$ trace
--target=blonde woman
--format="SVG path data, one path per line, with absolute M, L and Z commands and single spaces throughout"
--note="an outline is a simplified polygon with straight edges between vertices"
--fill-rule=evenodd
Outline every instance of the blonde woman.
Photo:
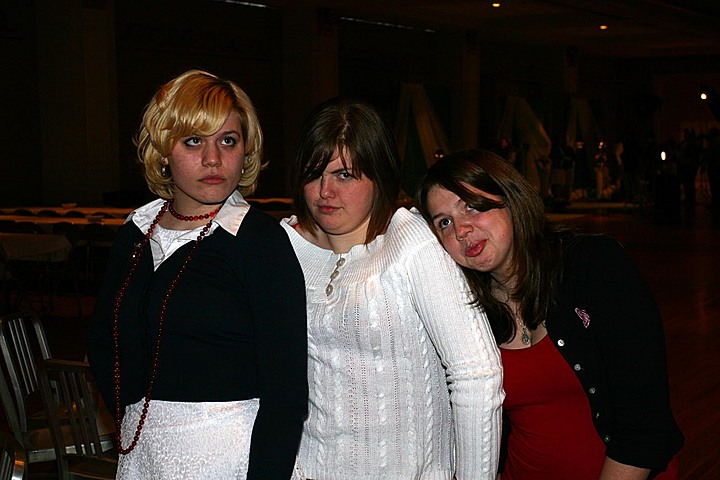
M 243 196 L 253 192 L 262 166 L 262 134 L 253 105 L 245 93 L 233 82 L 193 69 L 163 85 L 147 106 L 137 141 L 140 158 L 149 188 L 160 198 L 134 211 L 119 231 L 89 329 L 88 356 L 106 404 L 115 414 L 120 455 L 118 479 L 289 479 L 307 406 L 305 299 L 302 272 L 285 234 L 273 219 L 248 204 Z

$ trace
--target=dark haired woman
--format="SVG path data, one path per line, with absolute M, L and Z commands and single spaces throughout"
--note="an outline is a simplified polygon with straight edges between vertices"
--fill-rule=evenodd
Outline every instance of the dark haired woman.
M 283 221 L 305 275 L 308 309 L 310 410 L 301 441 L 296 478 L 323 480 L 394 479 L 478 480 L 495 478 L 500 440 L 501 371 L 498 352 L 484 314 L 469 304 L 463 274 L 440 246 L 419 213 L 396 207 L 400 182 L 400 165 L 392 134 L 372 106 L 352 100 L 332 99 L 313 110 L 300 132 L 299 145 L 290 170 L 297 216 Z
M 417 192 L 417 205 L 445 248 L 463 270 L 472 289 L 476 304 L 486 311 L 503 358 L 505 399 L 504 407 L 509 433 L 502 479 L 555 480 L 677 478 L 676 462 L 671 461 L 684 442 L 670 410 L 663 329 L 652 293 L 620 243 L 600 235 L 580 235 L 546 222 L 542 199 L 525 178 L 501 158 L 490 152 L 468 150 L 452 153 L 430 167 Z

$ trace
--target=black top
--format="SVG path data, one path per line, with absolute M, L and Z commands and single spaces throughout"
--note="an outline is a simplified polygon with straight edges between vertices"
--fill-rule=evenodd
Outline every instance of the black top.
M 254 208 L 250 207 L 235 237 L 220 227 L 202 241 L 169 300 L 152 399 L 185 402 L 217 402 L 260 398 L 260 405 L 252 436 L 248 478 L 290 478 L 304 418 L 307 414 L 307 350 L 305 292 L 303 274 L 285 232 L 275 220 Z M 178 249 L 154 271 L 151 251 L 148 244 L 121 305 L 120 318 L 122 405 L 127 406 L 144 398 L 150 373 L 162 301 L 194 241 Z M 112 312 L 115 299 L 132 263 L 130 255 L 133 244 L 142 241 L 144 235 L 132 221 L 120 229 L 108 263 L 105 283 L 99 294 L 89 330 L 88 355 L 99 389 L 110 410 L 114 411 Z
M 596 429 L 606 445 L 607 456 L 618 462 L 639 467 L 662 470 L 683 445 L 683 438 L 670 409 L 665 345 L 661 319 L 653 294 L 622 246 L 617 242 L 604 236 L 580 236 L 566 252 L 564 277 L 557 310 L 547 318 L 546 326 L 553 343 L 577 375 L 589 400 Z

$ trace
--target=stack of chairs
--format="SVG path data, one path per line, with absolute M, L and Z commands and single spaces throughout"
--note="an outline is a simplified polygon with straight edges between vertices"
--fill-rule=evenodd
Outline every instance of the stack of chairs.
M 117 452 L 113 449 L 108 449 L 106 443 L 100 432 L 97 406 L 99 398 L 87 363 L 54 359 L 46 359 L 43 364 L 41 379 L 41 389 L 48 414 L 56 452 L 57 469 L 61 480 L 66 480 L 74 478 L 114 479 L 117 471 Z M 70 430 L 70 444 L 64 430 L 65 426 Z M 65 445 L 65 448 L 57 448 L 58 445 Z
M 2 374 L 0 378 L 0 399 L 13 435 L 24 451 L 27 459 L 27 471 L 35 464 L 55 461 L 60 478 L 114 478 L 115 461 L 114 426 L 109 413 L 99 406 L 97 394 L 90 396 L 85 392 L 95 391 L 87 364 L 53 359 L 40 318 L 34 311 L 24 311 L 0 316 L 0 349 L 2 353 Z M 85 456 L 89 457 L 87 462 L 79 461 Z M 90 439 L 83 436 L 89 431 Z
M 21 444 L 10 434 L 6 432 L 0 432 L 0 480 L 22 480 L 27 477 L 25 475 L 26 457 L 25 452 Z

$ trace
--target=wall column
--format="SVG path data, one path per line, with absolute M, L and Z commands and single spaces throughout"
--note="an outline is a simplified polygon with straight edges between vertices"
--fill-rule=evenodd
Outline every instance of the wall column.
M 339 91 L 338 48 L 338 20 L 333 11 L 326 9 L 295 7 L 289 7 L 284 11 L 283 28 L 284 36 L 283 40 L 284 50 L 283 56 L 284 136 L 285 155 L 288 159 L 293 153 L 296 136 L 302 122 L 311 108 L 322 101 L 338 95 Z
M 116 94 L 113 2 L 69 0 L 61 2 L 48 2 L 36 0 L 36 15 L 38 35 L 38 69 L 42 186 L 42 203 L 50 205 L 71 201 L 86 205 L 100 205 L 102 192 L 117 189 L 118 177 L 117 101 Z
M 479 39 L 476 31 L 469 31 L 465 33 L 462 48 L 462 84 L 461 88 L 462 94 L 462 137 L 463 147 L 468 148 L 476 148 L 478 145 L 478 128 L 479 86 L 480 84 Z

